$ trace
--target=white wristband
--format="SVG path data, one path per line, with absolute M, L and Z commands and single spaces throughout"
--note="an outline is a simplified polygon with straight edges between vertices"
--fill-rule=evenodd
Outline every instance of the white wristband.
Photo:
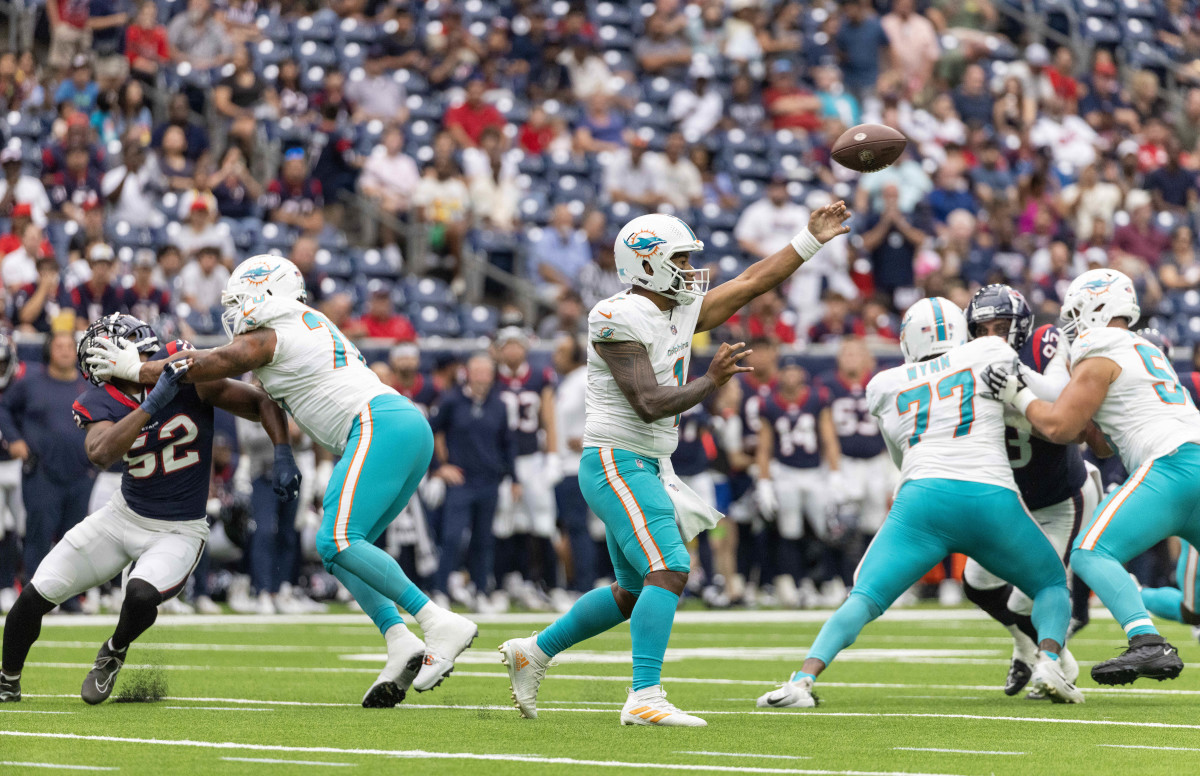
M 1038 398 L 1032 389 L 1026 388 L 1017 393 L 1013 402 L 1014 407 L 1022 416 L 1026 415 L 1029 406 Z
M 800 257 L 803 263 L 810 259 L 821 249 L 822 245 L 812 234 L 807 227 L 792 239 L 790 243 Z

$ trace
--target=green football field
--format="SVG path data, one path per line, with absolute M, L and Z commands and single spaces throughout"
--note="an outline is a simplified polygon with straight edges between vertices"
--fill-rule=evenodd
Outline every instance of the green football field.
M 680 612 L 667 660 L 663 683 L 677 706 L 708 719 L 706 730 L 619 727 L 619 711 L 631 673 L 627 626 L 564 653 L 542 687 L 539 720 L 522 720 L 510 705 L 506 676 L 495 648 L 503 639 L 544 627 L 549 615 L 508 615 L 481 618 L 481 635 L 440 689 L 411 696 L 395 710 L 363 710 L 357 703 L 384 659 L 381 638 L 362 614 L 291 617 L 164 617 L 130 652 L 130 663 L 117 681 L 117 694 L 165 678 L 167 696 L 156 702 L 84 705 L 77 693 L 99 643 L 110 631 L 114 617 L 49 617 L 23 675 L 24 701 L 0 706 L 0 774 L 109 772 L 124 774 L 588 774 L 593 773 L 1006 774 L 1186 773 L 1200 767 L 1200 648 L 1185 627 L 1167 623 L 1164 632 L 1179 648 L 1189 667 L 1177 681 L 1100 689 L 1086 675 L 1090 663 L 1115 655 L 1123 640 L 1115 623 L 1099 610 L 1072 646 L 1084 669 L 1085 706 L 1067 706 L 1005 697 L 999 689 L 1011 654 L 1007 634 L 974 610 L 900 609 L 873 624 L 823 677 L 817 710 L 756 710 L 754 699 L 797 667 L 827 612 Z

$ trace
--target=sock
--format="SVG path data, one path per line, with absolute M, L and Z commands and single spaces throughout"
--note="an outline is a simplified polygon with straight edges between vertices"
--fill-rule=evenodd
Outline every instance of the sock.
M 1032 621 L 1037 631 L 1036 643 L 1040 644 L 1048 638 L 1061 645 L 1066 643 L 1066 634 L 1070 619 L 1070 595 L 1064 579 L 1061 584 L 1049 585 L 1039 590 L 1033 598 Z
M 1084 550 L 1076 548 L 1071 555 L 1071 565 L 1075 571 L 1100 598 L 1129 637 L 1145 634 L 1157 634 L 1136 585 L 1122 564 L 1102 549 Z
M 855 590 L 824 624 L 809 650 L 806 659 L 818 659 L 828 666 L 840 651 L 853 644 L 861 630 L 870 622 L 882 614 L 883 610 L 876 602 L 864 594 Z
M 130 579 L 127 585 L 117 625 L 109 641 L 109 648 L 119 652 L 125 651 L 133 641 L 153 625 L 158 615 L 158 606 L 163 600 L 163 596 L 154 586 L 142 579 Z
M 790 681 L 795 682 L 800 681 L 806 677 L 815 683 L 816 677 L 812 674 L 807 673 L 799 670 L 793 673 Z
M 608 630 L 625 620 L 616 602 L 611 587 L 595 588 L 581 596 L 568 611 L 537 636 L 536 644 L 549 658 L 571 646 Z
M 1053 661 L 1059 661 L 1059 654 L 1054 652 L 1047 651 L 1043 651 L 1043 654 Z
M 362 609 L 385 636 L 390 628 L 404 622 L 395 602 L 377 591 L 361 579 L 346 569 L 336 564 L 330 564 L 331 572 L 350 592 Z
M 349 571 L 377 592 L 399 605 L 403 610 L 414 614 L 430 602 L 428 597 L 409 579 L 396 560 L 382 550 L 363 540 L 355 540 L 331 560 L 333 564 Z
M 1183 600 L 1183 592 L 1176 588 L 1143 588 L 1141 592 L 1141 598 L 1146 609 L 1155 616 L 1178 622 L 1182 621 L 1180 608 Z
M 11 677 L 19 677 L 29 651 L 39 636 L 43 616 L 54 608 L 55 604 L 43 598 L 32 586 L 27 584 L 7 616 L 3 633 L 3 649 L 2 664 L 4 673 Z
M 668 590 L 652 585 L 648 585 L 643 588 L 630 618 L 633 662 L 632 689 L 636 691 L 661 684 L 661 669 L 680 596 Z

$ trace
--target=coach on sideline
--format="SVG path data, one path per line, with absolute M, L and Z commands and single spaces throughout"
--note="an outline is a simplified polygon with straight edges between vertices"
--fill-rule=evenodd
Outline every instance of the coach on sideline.
M 31 367 L 24 378 L 13 383 L 0 400 L 0 433 L 8 443 L 11 456 L 23 461 L 22 489 L 27 518 L 24 552 L 24 581 L 28 581 L 54 542 L 85 517 L 96 471 L 87 458 L 84 445 L 85 433 L 75 425 L 71 410 L 74 400 L 89 387 L 76 368 L 76 344 L 73 331 L 56 330 L 47 344 L 47 362 L 45 368 Z

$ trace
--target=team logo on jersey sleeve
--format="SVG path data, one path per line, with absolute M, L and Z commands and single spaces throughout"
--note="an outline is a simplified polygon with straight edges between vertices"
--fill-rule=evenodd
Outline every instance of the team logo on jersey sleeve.
M 602 338 L 611 338 L 615 332 L 614 328 L 610 327 L 605 327 L 600 330 L 599 335 Z
M 647 258 L 657 254 L 661 246 L 666 244 L 667 240 L 658 236 L 649 230 L 643 229 L 628 236 L 624 241 L 625 245 L 639 258 Z

